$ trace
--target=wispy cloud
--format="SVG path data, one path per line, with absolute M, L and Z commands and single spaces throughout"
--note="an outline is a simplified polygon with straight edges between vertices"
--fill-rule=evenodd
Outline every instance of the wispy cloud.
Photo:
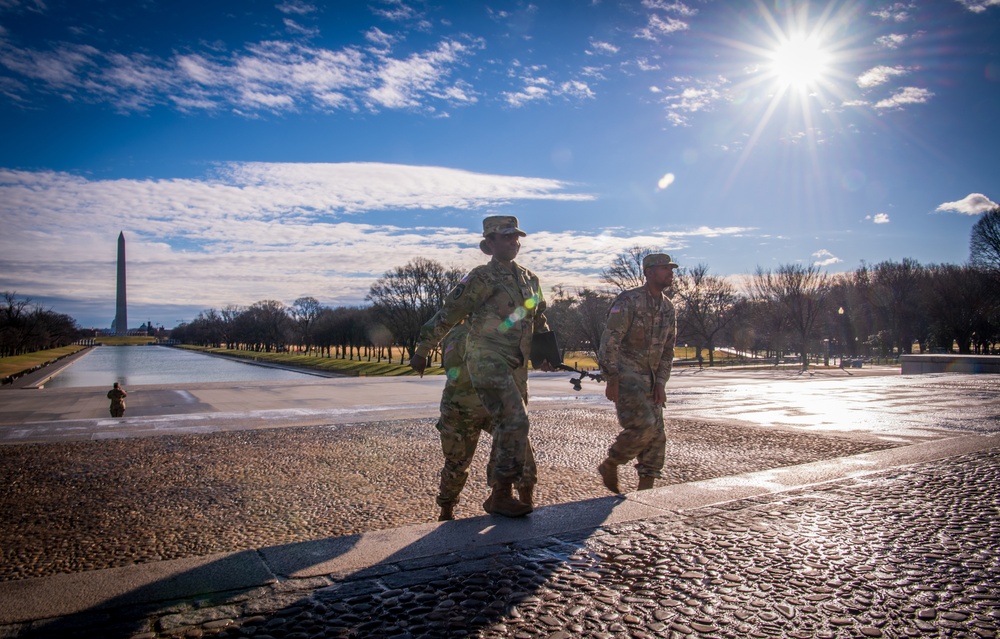
M 1000 0 L 957 0 L 960 4 L 970 11 L 976 13 L 981 13 L 992 7 L 1000 7 Z
M 910 87 L 905 87 L 889 98 L 876 102 L 873 108 L 880 109 L 897 109 L 909 104 L 920 104 L 928 102 L 934 93 L 924 88 Z
M 0 238 L 0 266 L 7 289 L 31 292 L 33 297 L 72 303 L 59 312 L 106 303 L 114 297 L 115 240 L 120 229 L 127 235 L 130 265 L 130 303 L 137 309 L 173 301 L 201 309 L 273 299 L 289 302 L 302 295 L 311 295 L 328 304 L 360 304 L 375 277 L 420 255 L 458 268 L 470 268 L 483 260 L 478 248 L 481 218 L 507 206 L 532 200 L 578 202 L 596 199 L 572 184 L 549 179 L 474 173 L 446 168 L 380 164 L 238 164 L 223 164 L 202 179 L 94 180 L 66 173 L 0 170 L 0 216 L 5 222 L 5 232 Z M 544 221 L 521 219 L 526 231 L 524 262 L 542 275 L 547 285 L 600 286 L 598 273 L 615 254 L 637 243 L 678 251 L 694 237 L 738 236 L 753 229 L 737 227 L 707 227 L 678 231 L 607 230 L 594 233 L 537 231 Z M 379 212 L 411 211 L 412 224 L 402 227 L 381 222 Z M 422 223 L 422 219 L 443 219 L 456 223 Z
M 140 111 L 164 104 L 191 111 L 215 111 L 230 108 L 240 112 L 349 109 L 433 109 L 435 104 L 458 106 L 475 102 L 468 84 L 454 77 L 457 70 L 484 45 L 476 39 L 443 39 L 432 48 L 403 57 L 392 57 L 388 50 L 392 37 L 374 28 L 365 37 L 381 48 L 366 50 L 351 46 L 335 50 L 276 40 L 252 43 L 240 51 L 222 55 L 209 51 L 176 53 L 166 60 L 147 55 L 106 52 L 87 45 L 62 45 L 47 51 L 18 48 L 6 40 L 0 40 L 0 66 L 26 81 L 34 83 L 30 87 L 73 99 L 97 102 L 109 101 L 122 111 Z M 21 93 L 30 89 L 28 84 L 20 82 Z
M 875 224 L 886 224 L 890 222 L 889 214 L 885 213 L 878 213 L 873 216 L 868 216 L 865 218 L 871 220 Z
M 834 255 L 829 251 L 825 249 L 822 249 L 812 254 L 813 259 L 813 264 L 817 266 L 827 266 L 841 262 L 843 261 Z
M 869 14 L 884 21 L 898 22 L 906 22 L 912 19 L 912 11 L 916 8 L 915 4 L 907 2 L 898 2 L 879 8 Z
M 897 49 L 910 37 L 905 34 L 889 34 L 876 38 L 875 43 L 880 47 L 890 49 Z
M 901 66 L 890 67 L 888 66 L 877 66 L 865 72 L 859 76 L 856 82 L 860 88 L 866 89 L 881 85 L 889 81 L 894 77 L 904 75 L 908 73 L 907 69 Z
M 992 201 L 986 196 L 980 193 L 973 193 L 958 201 L 942 203 L 936 209 L 936 211 L 949 211 L 969 215 L 978 215 L 997 207 L 999 205 Z
M 721 77 L 702 79 L 682 77 L 672 79 L 673 85 L 662 89 L 664 95 L 659 99 L 666 107 L 668 120 L 675 126 L 689 126 L 689 118 L 692 114 L 713 109 L 715 105 L 725 98 L 723 89 L 728 83 L 727 79 Z
M 420 226 L 421 211 L 448 212 L 474 229 L 481 217 L 512 203 L 534 200 L 587 201 L 595 197 L 563 182 L 539 178 L 483 174 L 445 168 L 378 164 L 250 164 L 223 164 L 203 179 L 93 180 L 65 173 L 0 170 L 0 216 L 8 229 L 0 239 L 0 263 L 5 286 L 46 298 L 110 298 L 107 270 L 115 258 L 111 245 L 122 228 L 130 243 L 131 303 L 139 305 L 166 299 L 184 300 L 204 307 L 310 294 L 322 299 L 360 303 L 374 276 L 420 255 L 448 264 L 477 256 L 477 232 L 440 224 Z M 414 223 L 406 228 L 368 220 L 382 211 L 411 210 Z M 38 255 L 38 246 L 46 246 L 46 255 Z

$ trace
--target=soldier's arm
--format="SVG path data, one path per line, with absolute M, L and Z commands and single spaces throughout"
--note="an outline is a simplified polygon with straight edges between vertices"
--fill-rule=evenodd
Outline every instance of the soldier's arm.
M 676 334 L 676 311 L 671 303 L 669 315 L 667 322 L 669 327 L 661 357 L 656 373 L 656 383 L 662 387 L 669 379 L 675 354 Z
M 545 313 L 547 307 L 540 284 L 536 280 L 537 288 L 536 311 L 533 320 L 533 333 L 546 332 L 550 330 Z
M 484 301 L 487 288 L 481 278 L 473 271 L 448 295 L 442 308 L 426 323 L 421 328 L 419 341 L 415 350 L 415 355 L 424 358 L 435 348 L 450 330 L 473 312 Z
M 617 380 L 620 371 L 618 366 L 621 343 L 627 328 L 631 324 L 632 314 L 631 306 L 624 295 L 619 295 L 614 301 L 609 311 L 605 328 L 602 334 L 598 355 L 598 362 L 601 369 L 609 380 L 613 379 Z

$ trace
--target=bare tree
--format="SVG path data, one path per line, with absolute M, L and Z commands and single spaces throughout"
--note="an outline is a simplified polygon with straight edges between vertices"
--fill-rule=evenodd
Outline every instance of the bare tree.
M 983 214 L 982 218 L 973 226 L 970 239 L 970 261 L 977 266 L 994 269 L 1000 269 L 1000 207 L 996 207 Z
M 642 286 L 645 282 L 644 273 L 642 266 L 643 259 L 648 255 L 659 250 L 652 247 L 645 247 L 636 245 L 624 250 L 615 257 L 611 266 L 601 272 L 601 279 L 619 292 Z
M 0 301 L 0 356 L 10 356 L 63 346 L 72 343 L 80 331 L 72 318 L 32 304 L 30 298 L 18 299 L 16 292 L 3 292 Z
M 808 369 L 809 344 L 823 310 L 830 288 L 829 277 L 815 265 L 804 266 L 796 264 L 780 265 L 775 272 L 758 267 L 750 283 L 753 298 L 769 305 L 788 325 L 798 341 L 803 370 Z
M 437 262 L 423 258 L 416 258 L 405 265 L 388 271 L 371 286 L 367 299 L 372 302 L 377 316 L 390 331 L 396 342 L 404 346 L 410 356 L 414 354 L 421 326 L 428 321 L 443 304 L 446 295 L 458 285 L 465 272 L 455 269 L 447 269 Z
M 923 267 L 914 260 L 905 257 L 901 262 L 886 261 L 869 268 L 863 265 L 859 271 L 868 269 L 867 277 L 858 277 L 856 281 L 863 286 L 863 290 L 867 297 L 867 303 L 876 321 L 876 332 L 884 331 L 891 351 L 894 346 L 900 354 L 912 352 L 912 343 L 925 330 L 924 321 L 925 316 L 923 298 L 924 283 L 927 277 Z
M 928 313 L 932 323 L 932 332 L 935 343 L 950 351 L 953 344 L 957 344 L 959 353 L 968 354 L 972 352 L 972 344 L 990 341 L 995 332 L 994 320 L 997 316 L 997 280 L 994 273 L 988 270 L 969 265 L 961 266 L 950 264 L 927 267 L 930 277 Z
M 699 347 L 704 346 L 708 349 L 710 366 L 714 364 L 714 350 L 718 336 L 737 320 L 744 306 L 735 287 L 723 278 L 709 275 L 707 265 L 700 264 L 692 268 L 680 270 L 674 284 L 674 289 L 679 308 L 678 319 L 678 331 L 692 336 Z
M 321 304 L 314 297 L 308 296 L 304 296 L 296 299 L 293 304 L 289 309 L 289 313 L 293 321 L 296 332 L 296 338 L 299 344 L 305 347 L 307 353 L 313 345 L 313 326 L 322 308 Z

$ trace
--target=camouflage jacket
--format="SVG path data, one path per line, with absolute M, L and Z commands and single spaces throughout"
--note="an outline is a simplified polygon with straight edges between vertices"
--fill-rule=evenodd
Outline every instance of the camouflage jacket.
M 602 372 L 611 379 L 621 376 L 645 376 L 663 385 L 669 378 L 673 362 L 676 336 L 676 314 L 671 300 L 663 294 L 657 299 L 650 295 L 644 286 L 622 292 L 614 301 L 608 315 L 608 321 L 602 336 L 598 359 Z
M 479 383 L 497 375 L 508 375 L 510 370 L 527 366 L 532 335 L 536 332 L 548 331 L 548 325 L 544 314 L 545 304 L 538 278 L 530 271 L 514 263 L 513 273 L 495 259 L 488 263 L 477 267 L 467 274 L 449 295 L 440 311 L 422 327 L 415 354 L 425 357 L 455 325 L 464 320 L 468 322 L 468 335 L 466 341 L 466 359 L 473 377 Z
M 127 394 L 124 390 L 120 389 L 111 389 L 107 394 L 108 399 L 110 399 L 113 404 L 119 404 L 124 405 L 124 401 Z

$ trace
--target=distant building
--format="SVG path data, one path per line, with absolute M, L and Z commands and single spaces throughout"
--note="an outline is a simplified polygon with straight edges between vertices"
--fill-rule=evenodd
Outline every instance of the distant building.
M 118 239 L 117 260 L 117 288 L 116 311 L 115 319 L 112 325 L 112 332 L 119 335 L 126 335 L 128 331 L 126 289 L 126 263 L 125 240 L 123 231 L 121 231 Z

